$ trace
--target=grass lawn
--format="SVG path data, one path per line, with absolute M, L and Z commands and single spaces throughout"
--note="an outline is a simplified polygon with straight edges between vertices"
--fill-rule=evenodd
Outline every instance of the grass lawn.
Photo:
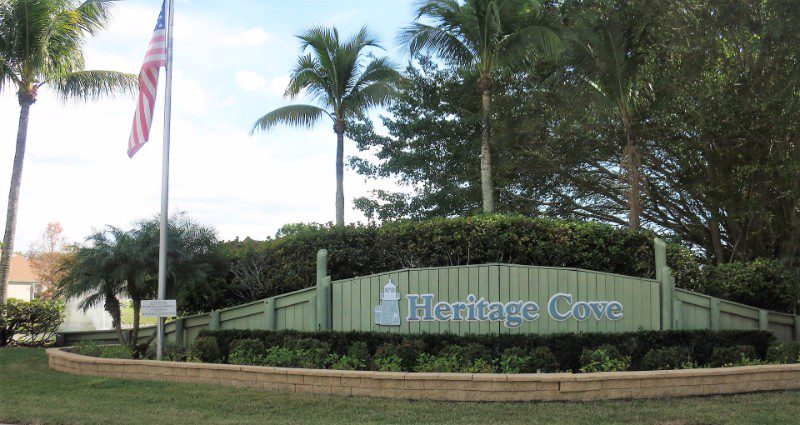
M 134 315 L 133 307 L 129 305 L 122 307 L 121 312 L 121 320 L 123 324 L 133 325 Z M 140 317 L 140 326 L 149 325 L 153 325 L 157 323 L 157 319 L 149 317 Z
M 0 349 L 0 423 L 25 424 L 53 423 L 64 424 L 90 423 L 103 424 L 173 424 L 354 423 L 478 423 L 583 424 L 628 423 L 693 424 L 762 424 L 797 423 L 800 416 L 800 392 L 779 392 L 745 395 L 663 400 L 574 403 L 475 403 L 419 402 L 272 393 L 250 390 L 188 384 L 166 384 L 93 377 L 79 377 L 48 370 L 45 352 L 39 349 Z

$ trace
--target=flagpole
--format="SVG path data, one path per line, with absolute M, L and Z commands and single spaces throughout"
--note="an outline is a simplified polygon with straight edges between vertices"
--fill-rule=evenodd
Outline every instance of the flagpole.
M 166 76 L 166 88 L 164 114 L 164 124 L 162 168 L 161 212 L 160 217 L 159 261 L 158 288 L 158 300 L 166 300 L 167 249 L 168 225 L 168 217 L 169 169 L 171 110 L 172 85 L 173 77 L 173 35 L 174 13 L 174 0 L 167 0 L 168 8 L 166 12 L 167 64 L 165 68 Z M 165 318 L 159 316 L 157 328 L 157 360 L 161 360 L 163 355 Z

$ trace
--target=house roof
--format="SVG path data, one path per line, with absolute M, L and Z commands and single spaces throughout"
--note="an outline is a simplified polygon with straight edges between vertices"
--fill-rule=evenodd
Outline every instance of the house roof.
M 34 283 L 39 281 L 39 278 L 33 270 L 29 261 L 25 256 L 14 254 L 11 260 L 9 276 L 9 282 L 17 282 Z

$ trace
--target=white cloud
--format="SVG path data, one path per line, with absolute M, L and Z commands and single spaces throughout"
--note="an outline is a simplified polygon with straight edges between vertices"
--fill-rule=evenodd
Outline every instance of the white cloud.
M 284 93 L 290 81 L 290 77 L 285 75 L 283 76 L 274 77 L 269 80 L 254 72 L 245 70 L 237 72 L 235 79 L 237 86 L 247 91 L 254 92 L 264 92 L 273 96 L 283 96 Z
M 234 36 L 223 38 L 228 43 L 236 46 L 255 47 L 260 47 L 266 43 L 274 41 L 274 36 L 266 31 L 261 27 L 256 27 L 247 30 Z

